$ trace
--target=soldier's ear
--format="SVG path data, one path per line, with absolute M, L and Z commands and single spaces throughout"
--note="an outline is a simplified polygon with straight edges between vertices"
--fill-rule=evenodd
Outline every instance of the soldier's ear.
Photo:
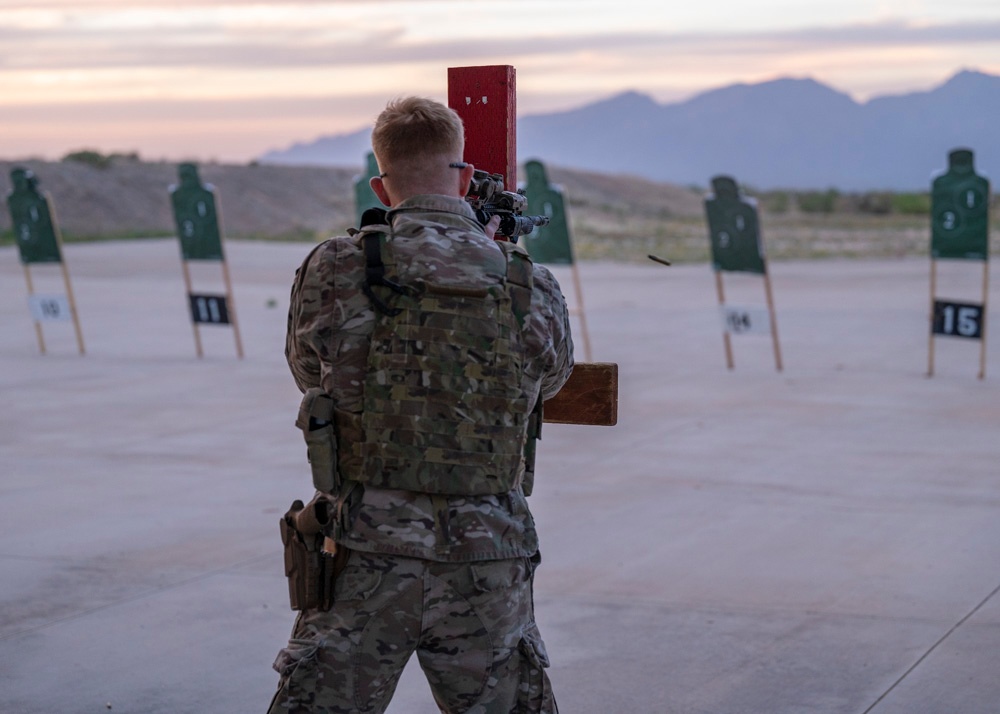
M 392 203 L 388 193 L 384 185 L 383 179 L 379 176 L 370 177 L 370 186 L 376 195 L 383 204 L 388 207 L 392 207 Z
M 459 197 L 464 198 L 468 193 L 471 182 L 474 175 L 475 169 L 474 165 L 470 164 L 466 164 L 465 167 L 459 170 Z

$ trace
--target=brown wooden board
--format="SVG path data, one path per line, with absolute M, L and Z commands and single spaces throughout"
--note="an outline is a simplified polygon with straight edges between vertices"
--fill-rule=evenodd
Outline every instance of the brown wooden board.
M 614 363 L 576 363 L 569 379 L 560 391 L 552 398 L 544 402 L 543 416 L 546 423 L 580 424 L 584 425 L 613 426 L 617 424 L 618 408 L 618 365 Z

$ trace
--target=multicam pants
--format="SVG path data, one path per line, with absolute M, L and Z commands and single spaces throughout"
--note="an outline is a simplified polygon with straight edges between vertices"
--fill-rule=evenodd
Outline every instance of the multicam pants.
M 273 666 L 282 675 L 268 714 L 377 714 L 386 710 L 409 656 L 415 651 L 440 710 L 448 714 L 557 714 L 557 709 L 545 670 L 549 663 L 533 617 L 531 585 L 532 564 L 524 558 L 470 563 L 441 563 L 411 558 L 354 552 L 335 583 L 335 603 L 330 611 L 303 611 L 298 617 L 288 646 L 280 652 Z

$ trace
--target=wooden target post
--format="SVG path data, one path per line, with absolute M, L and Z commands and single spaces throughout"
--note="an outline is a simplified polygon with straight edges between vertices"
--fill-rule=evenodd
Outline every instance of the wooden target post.
M 512 190 L 517 181 L 516 146 L 516 76 L 514 67 L 506 65 L 448 68 L 448 104 L 463 120 L 466 138 L 464 160 L 485 171 L 502 175 L 506 190 Z M 544 403 L 545 422 L 556 423 L 606 425 L 617 424 L 618 378 L 617 363 L 577 363 L 569 380 L 555 397 Z
M 783 368 L 772 287 L 767 267 L 763 242 L 759 228 L 758 212 L 754 200 L 741 196 L 736 180 L 727 176 L 718 176 L 712 179 L 713 193 L 706 198 L 705 203 L 717 295 L 723 319 L 723 335 L 727 367 L 732 371 L 734 364 L 731 334 L 770 333 L 776 368 L 779 373 Z M 730 307 L 726 305 L 722 273 L 726 271 L 756 274 L 763 276 L 767 312 L 751 308 Z
M 928 360 L 928 378 L 934 374 L 934 348 L 936 335 L 980 340 L 980 364 L 978 378 L 984 380 L 986 367 L 986 311 L 989 287 L 989 210 L 990 184 L 988 179 L 975 173 L 973 151 L 963 148 L 950 151 L 948 170 L 932 181 L 931 234 L 930 325 Z M 937 299 L 937 263 L 939 259 L 982 261 L 982 295 L 980 303 Z
M 180 240 L 182 257 L 182 268 L 192 321 L 197 357 L 203 357 L 200 324 L 232 325 L 238 359 L 243 359 L 243 350 L 235 310 L 230 275 L 224 254 L 219 210 L 213 186 L 201 183 L 195 164 L 186 163 L 179 166 L 180 183 L 169 188 L 178 236 Z M 188 262 L 195 260 L 220 262 L 225 291 L 223 295 L 207 293 L 194 293 Z
M 38 188 L 38 180 L 30 170 L 16 167 L 11 173 L 13 188 L 6 198 L 26 280 L 29 302 L 40 352 L 46 354 L 43 326 L 44 322 L 73 321 L 79 354 L 86 354 L 74 295 L 68 269 L 62 255 L 62 241 L 53 207 L 47 195 Z M 37 263 L 55 263 L 60 266 L 65 294 L 36 294 L 30 266 Z

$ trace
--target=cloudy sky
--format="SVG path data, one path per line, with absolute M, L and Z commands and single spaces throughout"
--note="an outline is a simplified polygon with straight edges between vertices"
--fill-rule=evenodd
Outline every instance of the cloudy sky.
M 783 76 L 812 77 L 863 101 L 872 96 L 930 89 L 964 67 L 1000 75 L 1000 3 L 996 0 L 718 0 L 711 2 L 670 2 L 666 0 L 506 0 L 494 3 L 440 0 L 0 0 L 0 158 L 59 157 L 70 150 L 138 151 L 146 158 L 246 161 L 270 149 L 368 125 L 389 97 L 412 93 L 446 100 L 447 67 L 509 63 L 516 68 L 520 115 L 573 107 L 632 88 L 665 102 L 683 99 L 705 90 L 737 82 L 757 82 Z

